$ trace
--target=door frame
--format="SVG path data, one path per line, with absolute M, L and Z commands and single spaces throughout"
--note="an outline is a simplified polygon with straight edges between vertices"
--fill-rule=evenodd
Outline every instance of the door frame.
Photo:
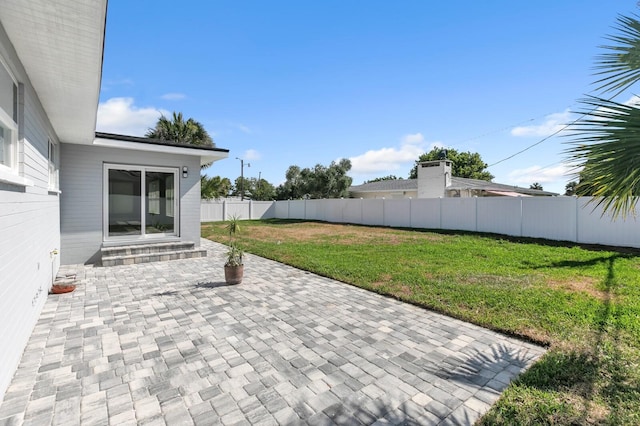
M 168 167 L 140 165 L 116 163 L 103 163 L 103 238 L 103 242 L 136 242 L 179 237 L 180 221 L 180 190 L 179 167 Z M 109 170 L 124 170 L 137 171 L 141 172 L 141 194 L 140 198 L 141 206 L 141 231 L 140 235 L 109 236 Z M 154 172 L 169 173 L 174 175 L 174 204 L 173 208 L 174 216 L 174 231 L 171 233 L 158 233 L 146 234 L 146 212 L 147 208 L 146 179 L 146 172 Z

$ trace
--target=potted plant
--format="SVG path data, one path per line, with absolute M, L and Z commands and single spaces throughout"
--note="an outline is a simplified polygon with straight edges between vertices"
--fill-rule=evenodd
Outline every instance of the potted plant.
M 239 284 L 242 282 L 243 274 L 243 251 L 238 246 L 236 239 L 236 235 L 240 230 L 239 222 L 240 218 L 234 215 L 230 217 L 226 226 L 226 229 L 229 234 L 229 247 L 226 260 L 224 267 L 225 271 L 225 280 L 227 284 Z

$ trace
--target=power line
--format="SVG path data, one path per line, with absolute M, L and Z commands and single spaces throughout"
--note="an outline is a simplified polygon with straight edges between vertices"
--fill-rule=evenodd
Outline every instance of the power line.
M 487 136 L 502 132 L 506 130 L 509 130 L 521 125 L 535 121 L 553 114 L 553 111 L 536 117 L 527 119 L 495 130 L 492 130 L 482 134 L 465 139 L 460 140 L 452 144 L 455 146 L 471 141 L 483 138 Z M 509 158 L 503 159 L 498 162 L 504 161 Z M 574 105 L 570 105 L 567 109 L 572 107 Z M 572 123 L 566 126 L 568 127 L 574 123 Z M 544 141 L 539 141 L 538 144 L 543 142 Z M 565 129 L 564 128 L 559 130 L 561 131 Z M 514 156 L 519 154 L 517 152 Z M 546 138 L 552 137 L 551 135 Z M 491 165 L 497 164 L 497 162 Z M 524 150 L 529 149 L 528 147 Z
M 584 113 L 571 122 L 565 125 L 551 134 L 536 142 L 513 154 L 489 165 L 486 167 L 491 167 L 495 165 L 499 164 L 521 154 L 542 143 L 561 132 L 572 126 L 584 117 L 590 113 Z
M 502 128 L 490 131 L 480 135 L 461 140 L 456 142 L 456 145 L 483 138 L 487 136 L 502 132 L 508 130 L 526 123 L 533 122 L 541 117 L 531 118 Z M 541 116 L 543 117 L 547 115 Z
M 572 126 L 586 116 L 590 115 L 600 107 L 596 106 L 588 111 L 583 113 L 573 121 L 565 125 L 561 128 L 548 136 L 537 142 L 528 146 L 525 148 L 511 155 L 491 164 L 487 166 L 487 168 L 499 164 L 512 158 L 542 143 L 561 132 Z M 605 100 L 610 101 L 616 96 L 614 95 Z

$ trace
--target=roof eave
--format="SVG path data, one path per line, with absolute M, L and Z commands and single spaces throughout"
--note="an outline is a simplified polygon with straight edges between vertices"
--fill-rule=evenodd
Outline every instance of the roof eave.
M 11 42 L 47 116 L 58 138 L 63 142 L 89 144 L 93 143 L 101 83 L 106 20 L 107 0 L 96 0 L 89 2 L 81 2 L 70 0 L 58 0 L 54 2 L 47 0 L 4 0 L 0 12 L 0 21 Z
M 196 156 L 200 158 L 200 165 L 207 164 L 227 158 L 229 154 L 229 150 L 219 148 L 209 149 L 197 147 L 169 145 L 170 144 L 158 144 L 141 142 L 137 142 L 126 140 L 120 140 L 101 138 L 96 138 L 93 142 L 93 146 L 121 149 L 177 155 Z

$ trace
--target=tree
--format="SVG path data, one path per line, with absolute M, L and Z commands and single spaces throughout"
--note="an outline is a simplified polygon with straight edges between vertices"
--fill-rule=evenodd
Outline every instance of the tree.
M 230 192 L 232 187 L 231 182 L 228 178 L 221 178 L 220 176 L 208 177 L 204 175 L 201 175 L 201 198 L 209 200 L 212 199 L 218 199 L 222 197 L 226 197 Z
M 446 154 L 446 158 L 452 162 L 452 176 L 459 177 L 491 181 L 494 177 L 492 174 L 485 170 L 488 166 L 482 159 L 479 153 L 463 152 L 459 152 L 454 149 L 447 149 Z M 443 150 L 440 148 L 434 148 L 429 152 L 421 155 L 410 172 L 409 179 L 417 179 L 417 168 L 419 163 L 426 161 L 432 161 L 441 160 L 443 156 Z
M 146 137 L 186 144 L 202 146 L 215 147 L 213 140 L 204 128 L 202 124 L 192 118 L 190 118 L 185 121 L 182 113 L 173 112 L 171 120 L 163 115 L 159 118 L 154 128 L 149 129 L 146 134 Z
M 576 194 L 576 188 L 578 184 L 578 182 L 576 181 L 571 181 L 567 183 L 565 187 L 565 196 L 572 196 Z
M 251 199 L 251 182 L 250 178 L 240 176 L 235 179 L 232 190 L 231 195 L 240 197 L 243 190 L 244 192 L 244 197 Z
M 352 182 L 352 178 L 346 175 L 351 168 L 351 162 L 347 159 L 341 159 L 338 163 L 332 162 L 328 167 L 318 164 L 311 169 L 309 168 L 300 169 L 300 167 L 295 165 L 289 167 L 286 174 L 286 181 L 276 189 L 276 195 L 277 199 L 292 199 L 311 198 L 315 199 L 326 198 L 338 198 L 348 196 L 348 189 Z
M 398 180 L 399 178 L 394 175 L 387 175 L 389 176 L 380 177 L 365 181 L 364 184 L 369 183 L 384 181 L 389 180 Z
M 266 201 L 273 200 L 276 195 L 276 190 L 274 186 L 265 179 L 260 179 L 256 181 L 255 178 L 252 178 L 252 186 L 251 195 L 253 200 L 262 201 Z
M 538 190 L 542 191 L 543 189 L 542 185 L 540 183 L 536 182 L 532 183 L 529 188 L 531 189 Z
M 601 96 L 590 96 L 580 101 L 583 111 L 578 111 L 582 116 L 573 127 L 576 132 L 568 152 L 568 162 L 575 166 L 575 176 L 581 178 L 576 190 L 576 195 L 593 195 L 596 206 L 602 205 L 605 212 L 610 211 L 614 218 L 620 215 L 624 218 L 629 214 L 634 213 L 640 191 L 640 107 L 636 104 L 629 105 L 612 100 L 640 80 L 640 22 L 637 16 L 619 16 L 616 27 L 618 34 L 606 38 L 613 44 L 604 47 L 605 52 L 596 59 L 597 90 Z M 613 95 L 607 99 L 602 96 L 608 93 Z
M 159 118 L 154 128 L 150 128 L 145 135 L 146 137 L 185 144 L 210 147 L 215 147 L 215 143 L 201 123 L 191 118 L 184 120 L 182 113 L 173 112 L 171 120 L 163 115 Z M 200 166 L 203 169 L 209 167 L 211 163 Z
M 293 199 L 301 199 L 305 194 L 303 186 L 303 182 L 302 171 L 298 165 L 292 165 L 287 170 L 285 174 L 286 180 L 283 184 L 279 185 L 276 189 L 276 198 L 280 200 Z

